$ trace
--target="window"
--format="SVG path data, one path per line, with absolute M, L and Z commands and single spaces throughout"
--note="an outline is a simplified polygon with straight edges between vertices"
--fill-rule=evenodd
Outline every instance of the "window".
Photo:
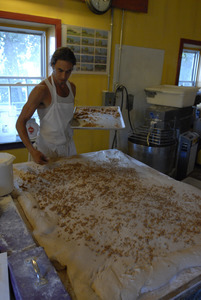
M 0 96 L 2 95 L 0 102 L 0 150 L 17 148 L 22 146 L 21 143 L 14 143 L 21 141 L 16 135 L 15 124 L 17 118 L 16 113 L 13 113 L 13 108 L 10 104 L 14 99 L 15 95 L 10 91 L 15 89 L 16 93 L 24 94 L 24 101 L 26 101 L 31 89 L 44 77 L 50 75 L 52 71 L 51 67 L 47 63 L 46 71 L 46 75 L 32 77 L 20 73 L 19 77 L 13 74 L 5 75 L 0 75 Z M 61 19 L 56 19 L 25 14 L 0 11 L 0 31 L 8 32 L 21 32 L 26 34 L 30 33 L 36 35 L 41 34 L 38 28 L 46 33 L 46 43 L 45 40 L 45 33 L 41 39 L 42 46 L 40 50 L 46 46 L 45 60 L 42 62 L 43 57 L 41 56 L 41 67 L 44 66 L 44 73 L 45 71 L 45 61 L 49 62 L 52 55 L 56 48 L 61 46 Z M 2 50 L 0 45 L 0 58 L 2 58 Z M 18 28 L 28 28 L 31 30 L 21 30 Z M 13 28 L 13 24 L 18 27 L 17 31 Z M 17 116 L 20 112 L 19 106 L 17 109 Z M 8 81 L 11 79 L 18 79 L 14 81 Z M 2 96 L 7 92 L 7 97 Z M 7 116 L 9 113 L 9 123 Z M 1 60 L 0 62 L 0 70 L 1 68 Z M 24 103 L 21 103 L 21 108 Z M 7 98 L 7 105 L 5 102 Z M 4 113 L 3 109 L 7 111 Z M 37 31 L 33 30 L 37 28 Z M 32 50 L 31 54 L 33 54 Z M 32 76 L 34 76 L 32 72 Z M 8 131 L 9 128 L 9 135 Z
M 45 57 L 46 51 L 45 47 L 46 41 L 45 31 L 39 31 L 15 28 L 7 27 L 0 27 L 0 113 L 11 106 L 13 106 L 16 110 L 16 120 L 19 115 L 23 106 L 26 102 L 33 87 L 46 77 L 46 59 Z M 35 112 L 34 116 L 37 120 L 37 115 Z
M 179 76 L 179 80 L 178 85 L 181 86 L 196 86 L 197 77 L 198 71 L 199 61 L 200 55 L 200 51 L 194 50 L 183 49 L 181 63 Z
M 200 59 L 201 47 L 201 41 L 195 40 L 185 39 L 181 38 L 180 40 L 180 44 L 178 56 L 176 79 L 175 83 L 176 85 L 191 86 L 195 86 L 200 87 L 201 85 L 201 63 Z

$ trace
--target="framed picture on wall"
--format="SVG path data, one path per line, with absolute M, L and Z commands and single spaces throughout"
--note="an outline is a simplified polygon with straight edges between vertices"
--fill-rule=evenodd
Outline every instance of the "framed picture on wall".
M 68 46 L 74 53 L 76 57 L 77 61 L 76 67 L 74 71 L 76 73 L 92 74 L 90 73 L 98 74 L 108 74 L 110 55 L 111 42 L 110 37 L 110 31 L 103 30 L 76 26 L 64 24 L 62 26 L 62 46 Z

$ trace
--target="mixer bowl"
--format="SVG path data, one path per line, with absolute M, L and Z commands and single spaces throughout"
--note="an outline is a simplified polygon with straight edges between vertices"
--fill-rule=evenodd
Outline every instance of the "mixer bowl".
M 149 146 L 135 143 L 135 141 L 129 138 L 128 143 L 128 154 L 132 157 L 161 172 L 168 175 L 171 175 L 173 170 L 175 166 L 177 143 L 175 142 L 174 144 L 166 146 Z

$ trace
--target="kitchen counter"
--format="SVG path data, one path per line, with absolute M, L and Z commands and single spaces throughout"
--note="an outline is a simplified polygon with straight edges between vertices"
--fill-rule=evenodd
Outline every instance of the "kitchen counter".
M 70 300 L 70 296 L 65 289 L 56 271 L 50 262 L 43 248 L 38 245 L 33 238 L 30 230 L 30 226 L 28 222 L 22 219 L 19 209 L 23 216 L 23 214 L 19 206 L 18 209 L 11 196 L 9 195 L 4 197 L 0 197 L 0 249 L 1 253 L 7 252 L 9 270 L 11 285 L 11 299 L 27 299 L 27 292 L 28 290 L 29 299 L 65 299 Z M 36 266 L 38 266 L 38 271 L 31 264 L 33 258 L 36 262 Z M 42 283 L 41 278 L 44 277 L 46 281 Z

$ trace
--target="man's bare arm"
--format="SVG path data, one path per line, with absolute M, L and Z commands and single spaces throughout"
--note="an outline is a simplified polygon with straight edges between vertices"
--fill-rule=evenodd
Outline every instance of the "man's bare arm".
M 34 148 L 30 140 L 27 132 L 26 125 L 27 122 L 32 116 L 38 107 L 43 106 L 45 105 L 44 100 L 46 96 L 47 98 L 47 91 L 46 86 L 42 85 L 37 85 L 32 91 L 27 102 L 24 106 L 19 116 L 16 124 L 16 128 L 23 143 L 28 150 L 32 156 L 35 162 L 41 164 L 47 163 L 47 158 L 39 151 Z

